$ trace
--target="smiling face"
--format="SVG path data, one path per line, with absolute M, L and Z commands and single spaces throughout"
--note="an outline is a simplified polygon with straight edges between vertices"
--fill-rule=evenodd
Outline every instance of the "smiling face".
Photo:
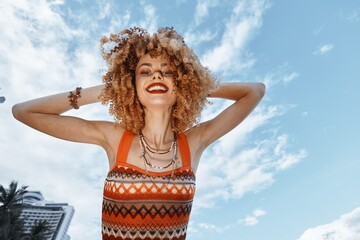
M 174 89 L 174 76 L 173 71 L 170 66 L 167 60 L 160 57 L 156 58 L 152 58 L 148 53 L 142 57 L 140 59 L 136 68 L 136 89 L 138 97 L 141 103 L 145 108 L 152 107 L 158 107 L 167 108 L 172 107 L 176 100 L 176 95 Z

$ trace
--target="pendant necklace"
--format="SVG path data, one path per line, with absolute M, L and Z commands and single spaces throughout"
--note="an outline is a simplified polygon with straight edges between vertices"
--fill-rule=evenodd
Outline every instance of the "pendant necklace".
M 145 170 L 149 177 L 152 183 L 155 184 L 152 179 L 147 169 L 147 165 L 151 168 L 161 170 L 166 169 L 172 165 L 173 165 L 172 172 L 172 173 L 167 183 L 160 188 L 162 189 L 169 184 L 171 179 L 173 179 L 176 166 L 177 152 L 177 141 L 176 136 L 174 133 L 174 138 L 172 143 L 169 149 L 163 150 L 158 150 L 150 147 L 145 140 L 143 135 L 141 131 L 140 130 L 139 138 L 140 152 L 140 156 L 144 161 L 144 166 Z M 151 153 L 156 154 L 164 154 L 168 153 L 172 150 L 173 151 L 173 155 L 171 160 L 169 164 L 165 166 L 158 166 L 153 164 L 146 158 L 146 154 L 147 154 L 146 150 L 149 150 Z M 156 151 L 150 151 L 150 149 L 154 150 Z
M 140 151 L 141 155 L 140 156 L 148 166 L 154 169 L 162 170 L 166 169 L 172 165 L 175 164 L 176 160 L 177 152 L 177 140 L 175 135 L 174 133 L 174 138 L 172 143 L 169 149 L 163 150 L 158 150 L 151 147 L 145 140 L 143 135 L 141 131 L 140 130 L 139 139 Z M 164 154 L 168 153 L 172 150 L 173 151 L 173 155 L 171 160 L 169 164 L 165 166 L 158 166 L 153 164 L 146 158 L 147 150 L 154 154 Z M 149 150 L 151 149 L 155 151 L 153 151 Z

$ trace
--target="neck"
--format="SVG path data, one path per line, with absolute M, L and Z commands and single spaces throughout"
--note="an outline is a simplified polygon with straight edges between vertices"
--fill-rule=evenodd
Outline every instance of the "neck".
M 157 149 L 162 149 L 169 145 L 172 141 L 174 136 L 171 130 L 171 125 L 170 121 L 171 117 L 171 108 L 165 111 L 163 110 L 149 110 L 145 109 L 145 125 L 142 131 L 142 133 L 148 142 Z

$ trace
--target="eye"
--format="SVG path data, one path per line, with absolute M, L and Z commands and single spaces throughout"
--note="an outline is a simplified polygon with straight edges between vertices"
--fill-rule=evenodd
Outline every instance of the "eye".
M 172 77 L 173 75 L 173 71 L 171 70 L 166 70 L 162 71 L 163 76 L 166 77 Z
M 141 69 L 139 72 L 140 75 L 152 75 L 152 71 L 149 69 Z

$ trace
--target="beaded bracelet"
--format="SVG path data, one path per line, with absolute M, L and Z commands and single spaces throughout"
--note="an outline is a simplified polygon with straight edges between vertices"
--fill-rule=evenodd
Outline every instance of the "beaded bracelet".
M 68 96 L 71 108 L 72 106 L 74 110 L 75 109 L 79 109 L 79 107 L 77 103 L 77 99 L 81 97 L 81 92 L 82 88 L 81 87 L 77 87 L 74 91 L 70 91 Z

